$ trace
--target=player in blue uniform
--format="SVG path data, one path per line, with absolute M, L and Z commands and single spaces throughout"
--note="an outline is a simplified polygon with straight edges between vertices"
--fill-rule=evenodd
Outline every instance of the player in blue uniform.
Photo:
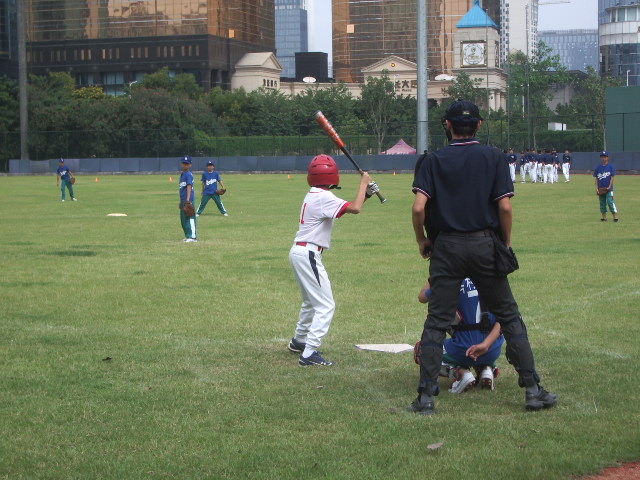
M 524 149 L 521 153 L 520 160 L 520 169 L 521 183 L 526 183 L 526 175 L 528 167 L 529 158 L 529 153 L 528 149 Z
M 545 149 L 541 157 L 544 165 L 543 168 L 543 184 L 548 182 L 553 183 L 554 157 L 548 149 Z
M 607 205 L 613 216 L 614 222 L 618 222 L 618 212 L 614 200 L 614 196 L 613 192 L 614 188 L 614 182 L 616 173 L 615 168 L 612 164 L 609 164 L 609 156 L 608 152 L 604 151 L 599 155 L 602 162 L 603 163 L 595 168 L 593 175 L 595 178 L 596 193 L 601 188 L 607 189 L 606 193 L 602 194 L 598 194 L 600 204 L 601 220 L 603 222 L 607 221 Z
M 219 188 L 225 188 L 219 173 L 215 169 L 215 165 L 211 160 L 207 164 L 207 171 L 203 173 L 201 177 L 202 187 L 202 199 L 197 211 L 198 216 L 203 212 L 209 200 L 212 199 L 216 204 L 220 212 L 224 216 L 229 216 L 222 202 L 218 193 L 216 193 Z
M 482 388 L 494 390 L 494 380 L 495 362 L 500 355 L 504 339 L 500 332 L 500 325 L 496 323 L 495 316 L 491 313 L 484 311 L 476 287 L 469 278 L 465 278 L 460 285 L 460 293 L 456 315 L 459 321 L 453 325 L 453 336 L 444 341 L 443 368 L 440 375 L 444 376 L 443 371 L 450 371 L 451 366 L 456 374 L 450 377 L 456 379 L 450 390 L 451 393 L 462 393 L 478 383 Z M 420 292 L 418 298 L 421 303 L 427 303 L 430 298 L 431 289 L 429 282 Z M 475 369 L 478 374 L 478 379 L 470 372 L 471 367 Z
M 565 177 L 565 183 L 570 182 L 570 171 L 572 160 L 571 153 L 569 149 L 566 149 L 563 155 L 562 156 L 562 170 Z
M 509 167 L 510 175 L 512 182 L 515 182 L 515 178 L 516 166 L 518 161 L 518 157 L 515 153 L 513 148 L 510 148 L 507 157 L 509 163 Z
M 59 166 L 56 171 L 57 177 L 57 186 L 61 188 L 61 201 L 65 203 L 66 197 L 66 190 L 68 189 L 70 196 L 73 201 L 78 201 L 74 194 L 73 185 L 70 180 L 73 178 L 73 173 L 65 164 L 63 158 L 59 158 Z
M 184 242 L 197 242 L 196 225 L 196 219 L 195 215 L 188 218 L 184 211 L 184 206 L 186 202 L 195 203 L 195 193 L 193 188 L 194 184 L 194 178 L 190 169 L 192 165 L 192 160 L 190 156 L 186 155 L 181 160 L 182 172 L 180 178 L 179 184 L 180 204 L 179 202 L 181 224 L 185 235 Z

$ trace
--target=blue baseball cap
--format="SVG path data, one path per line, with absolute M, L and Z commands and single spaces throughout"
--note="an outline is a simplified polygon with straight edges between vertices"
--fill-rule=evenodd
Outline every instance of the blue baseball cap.
M 63 158 L 59 158 L 59 163 L 64 163 L 64 159 Z
M 181 163 L 190 164 L 192 164 L 192 160 L 190 156 L 189 155 L 185 155 L 181 160 Z
M 215 166 L 213 162 L 212 161 L 208 161 L 207 164 L 207 166 Z
M 602 151 L 600 154 L 601 157 L 605 156 L 608 157 L 609 155 L 607 151 Z

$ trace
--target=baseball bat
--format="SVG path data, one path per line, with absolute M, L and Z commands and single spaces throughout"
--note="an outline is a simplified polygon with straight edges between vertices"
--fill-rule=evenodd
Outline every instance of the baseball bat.
M 325 132 L 333 142 L 345 155 L 351 162 L 358 172 L 362 175 L 364 172 L 360 166 L 356 162 L 347 148 L 344 141 L 340 137 L 332 125 L 321 111 L 317 111 L 314 116 L 316 120 Z M 375 192 L 381 203 L 385 203 L 388 200 L 379 192 Z

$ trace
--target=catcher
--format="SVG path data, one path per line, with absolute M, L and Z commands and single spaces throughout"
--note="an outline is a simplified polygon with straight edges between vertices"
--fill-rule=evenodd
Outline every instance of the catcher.
M 194 180 L 193 175 L 190 169 L 192 165 L 191 156 L 187 155 L 181 159 L 181 164 L 182 172 L 180 177 L 179 186 L 180 201 L 179 205 L 181 224 L 185 235 L 184 242 L 197 242 L 196 227 L 196 221 L 195 212 L 193 204 L 195 200 L 195 193 L 193 188 Z
M 219 196 L 226 194 L 226 189 L 219 174 L 215 169 L 215 165 L 211 160 L 207 164 L 207 171 L 203 173 L 201 177 L 202 187 L 202 198 L 196 214 L 198 216 L 203 212 L 210 199 L 213 199 L 222 215 L 226 217 L 228 214 Z

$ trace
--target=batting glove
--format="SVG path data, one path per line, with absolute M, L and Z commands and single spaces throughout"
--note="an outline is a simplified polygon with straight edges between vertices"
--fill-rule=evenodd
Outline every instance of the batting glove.
M 374 181 L 370 183 L 369 183 L 366 190 L 366 197 L 369 198 L 375 194 L 379 192 L 379 188 L 378 184 Z

